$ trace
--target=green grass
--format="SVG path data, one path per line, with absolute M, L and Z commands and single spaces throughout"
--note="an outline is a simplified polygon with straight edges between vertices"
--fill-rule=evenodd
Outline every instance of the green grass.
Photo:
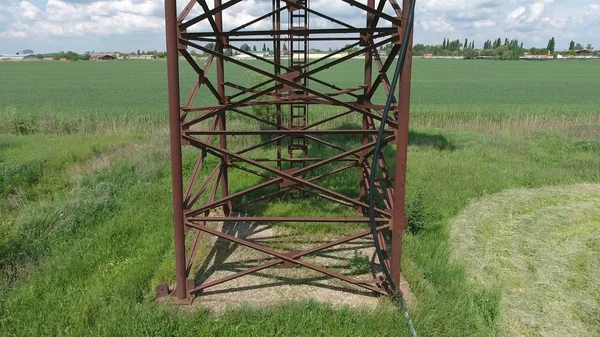
M 0 166 L 4 171 L 0 192 L 14 200 L 2 199 L 0 261 L 7 261 L 0 270 L 0 294 L 0 320 L 0 335 L 118 335 L 311 336 L 389 336 L 408 335 L 402 313 L 385 306 L 372 313 L 345 308 L 337 309 L 314 303 L 289 303 L 265 310 L 242 308 L 217 317 L 200 310 L 188 310 L 155 303 L 152 290 L 157 283 L 172 281 L 174 275 L 170 199 L 170 175 L 165 110 L 164 62 L 150 62 L 0 63 L 0 69 L 12 82 L 1 79 L 0 115 L 7 122 L 0 125 Z M 504 291 L 472 280 L 465 268 L 451 261 L 450 222 L 473 200 L 508 189 L 600 182 L 600 128 L 597 115 L 599 83 L 597 62 L 486 62 L 419 60 L 415 61 L 413 119 L 420 128 L 412 130 L 407 182 L 409 211 L 414 234 L 405 235 L 404 271 L 419 302 L 411 312 L 420 336 L 489 336 L 499 334 Z M 352 212 L 311 199 L 290 204 L 272 202 L 252 211 L 267 215 L 319 213 L 325 215 Z M 350 172 L 324 182 L 344 194 L 357 192 L 357 175 Z M 260 180 L 237 170 L 231 176 L 232 190 L 241 190 Z M 350 86 L 353 67 L 332 70 L 328 76 Z M 183 165 L 188 174 L 194 164 L 194 151 L 186 148 Z M 311 235 L 331 235 L 331 229 L 317 223 L 310 228 Z M 328 157 L 333 153 L 312 145 L 311 151 Z M 123 152 L 115 152 L 117 146 L 139 144 Z M 237 139 L 230 143 L 235 148 L 250 145 Z M 346 145 L 353 140 L 342 137 L 332 140 Z M 586 281 L 575 277 L 571 283 L 576 286 Z M 209 160 L 206 167 L 214 167 L 216 160 Z M 294 224 L 286 225 L 292 230 L 301 229 Z M 319 205 L 319 211 L 308 210 Z
M 21 272 L 20 265 L 43 255 L 54 239 L 69 234 L 92 219 L 104 216 L 111 211 L 111 186 L 99 184 L 86 189 L 72 188 L 73 183 L 69 168 L 87 161 L 101 153 L 134 141 L 135 137 L 124 135 L 120 136 L 86 135 L 54 136 L 33 135 L 26 137 L 7 135 L 0 135 L 0 234 L 0 269 L 10 269 L 10 278 Z
M 600 334 L 600 220 L 600 184 L 576 184 L 572 185 L 531 189 L 513 189 L 472 201 L 453 222 L 452 231 L 456 259 L 465 263 L 472 279 L 502 291 L 501 331 L 504 336 L 548 336 L 552 335 L 593 336 Z
M 530 114 L 575 115 L 580 116 L 598 112 L 600 84 L 597 79 L 600 74 L 600 62 L 593 60 L 582 62 L 563 61 L 549 62 L 512 62 L 445 60 L 414 60 L 412 105 L 414 117 L 445 114 L 468 118 L 483 115 L 490 118 L 502 118 L 508 115 Z M 37 117 L 50 115 L 67 116 L 152 117 L 166 120 L 166 63 L 162 61 L 142 62 L 1 62 L 0 66 L 2 95 L 0 95 L 0 109 L 5 113 L 12 111 L 17 114 L 32 114 Z M 353 60 L 345 64 L 331 68 L 323 72 L 321 77 L 343 87 L 361 84 L 361 60 Z M 226 68 L 243 86 L 254 79 L 238 66 L 227 63 Z M 182 62 L 182 93 L 186 94 L 193 83 L 194 77 L 190 68 Z M 199 98 L 209 102 L 209 93 Z M 214 66 L 208 77 L 215 78 Z M 255 66 L 265 67 L 258 62 L 249 62 Z

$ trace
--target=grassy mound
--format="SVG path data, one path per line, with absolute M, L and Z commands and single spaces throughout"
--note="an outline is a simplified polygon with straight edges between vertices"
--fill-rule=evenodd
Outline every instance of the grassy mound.
M 501 332 L 508 336 L 600 336 L 600 184 L 580 184 L 567 186 L 532 189 L 513 189 L 473 201 L 454 221 L 451 232 L 454 244 L 455 259 L 465 263 L 471 277 L 487 286 L 494 286 L 501 291 Z

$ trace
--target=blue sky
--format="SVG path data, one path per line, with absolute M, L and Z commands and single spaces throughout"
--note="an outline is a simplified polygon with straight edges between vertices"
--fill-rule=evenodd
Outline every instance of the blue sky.
M 151 49 L 164 50 L 164 37 L 163 0 L 0 0 L 0 53 L 12 53 L 22 49 L 32 49 L 38 52 L 49 52 L 65 50 L 83 51 L 121 51 L 126 52 Z M 545 47 L 549 38 L 555 36 L 558 50 L 567 48 L 569 41 L 574 40 L 584 45 L 591 44 L 600 50 L 600 0 L 418 0 L 416 19 L 415 43 L 440 44 L 443 38 L 475 40 L 479 48 L 485 40 L 500 37 L 516 38 L 524 42 L 525 46 Z M 356 25 L 365 21 L 364 12 L 339 0 L 311 0 L 311 7 Z M 235 6 L 224 18 L 226 29 L 266 13 L 270 7 L 271 1 L 261 0 L 247 0 Z M 313 20 L 311 26 L 333 27 L 331 23 L 321 20 Z M 325 43 L 312 45 L 322 49 L 330 46 Z M 187 0 L 178 0 L 179 8 L 183 8 Z M 268 29 L 270 22 L 264 22 L 258 25 Z M 206 25 L 200 25 L 197 30 L 209 29 Z

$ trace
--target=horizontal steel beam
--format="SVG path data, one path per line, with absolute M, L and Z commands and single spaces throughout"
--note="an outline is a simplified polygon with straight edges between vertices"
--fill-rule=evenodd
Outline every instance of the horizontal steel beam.
M 184 132 L 185 134 L 190 135 L 265 135 L 305 135 L 309 134 L 328 135 L 340 135 L 338 134 L 351 135 L 377 134 L 379 130 L 363 130 L 359 129 L 345 130 L 331 129 L 333 130 L 211 130 L 189 131 Z M 393 130 L 386 130 L 385 133 L 393 133 Z
M 243 276 L 258 272 L 267 268 L 275 266 L 284 262 L 283 260 L 278 259 L 258 266 L 253 267 L 237 273 L 209 282 L 203 284 L 191 290 L 190 293 L 197 293 L 206 289 Z M 337 246 L 363 237 L 370 235 L 371 231 L 365 231 L 353 235 L 335 240 L 312 248 L 307 250 L 295 253 L 290 255 L 291 258 L 295 259 Z M 384 225 L 377 228 L 379 233 L 383 230 L 389 228 L 389 225 Z M 378 292 L 384 293 L 382 290 Z M 202 231 L 198 232 L 202 234 Z
M 202 222 L 206 221 L 219 222 L 233 222 L 237 221 L 248 222 L 292 222 L 315 223 L 323 222 L 324 223 L 367 223 L 370 221 L 368 217 L 358 217 L 350 218 L 336 217 L 332 218 L 310 217 L 250 217 L 246 216 L 242 217 L 222 217 L 201 216 L 187 217 L 187 220 L 191 222 L 196 221 Z M 387 222 L 391 219 L 385 218 L 375 218 L 376 222 Z
M 227 37 L 240 36 L 263 36 L 286 35 L 313 35 L 317 34 L 321 35 L 338 34 L 376 33 L 386 33 L 391 34 L 398 31 L 394 28 L 382 27 L 368 28 L 339 28 L 317 29 L 306 29 L 300 30 L 296 29 L 278 30 L 260 30 L 211 32 L 189 32 L 181 34 L 183 39 L 194 39 L 202 37 L 218 37 L 223 36 Z

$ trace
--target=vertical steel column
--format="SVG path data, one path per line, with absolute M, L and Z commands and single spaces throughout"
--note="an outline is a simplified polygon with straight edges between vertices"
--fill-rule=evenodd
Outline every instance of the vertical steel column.
M 362 95 L 360 96 L 362 101 L 361 103 L 367 103 L 367 94 L 371 89 L 372 85 L 373 55 L 373 51 L 370 50 L 365 53 L 364 76 L 364 82 L 365 87 Z M 359 200 L 364 201 L 366 200 L 367 192 L 367 181 L 368 179 L 367 174 L 364 169 L 361 169 L 361 173 L 359 193 Z M 362 117 L 362 129 L 366 130 L 370 128 L 368 117 L 364 114 Z M 366 28 L 371 27 L 374 19 L 374 15 L 370 13 L 367 13 Z M 370 44 L 371 36 L 369 33 L 365 32 L 366 41 L 364 41 L 365 45 Z M 367 6 L 371 8 L 375 8 L 375 0 L 367 0 Z M 362 137 L 362 144 L 364 145 L 368 143 L 368 135 L 365 133 Z M 366 154 L 367 156 L 367 150 L 361 152 L 361 158 L 363 161 L 367 161 Z M 362 162 L 359 167 L 364 167 Z M 363 210 L 364 213 L 367 210 Z
M 221 54 L 218 55 L 216 60 L 217 68 L 217 89 L 219 96 L 219 104 L 223 105 L 227 104 L 227 100 L 225 92 L 225 86 L 224 61 L 222 57 L 228 38 L 224 36 L 221 39 L 220 43 L 217 43 L 217 51 Z M 221 168 L 222 172 L 221 177 L 221 197 L 225 197 L 229 194 L 228 183 L 228 174 L 229 166 L 228 159 L 225 155 L 221 160 Z M 215 20 L 218 31 L 223 32 L 223 11 L 218 11 L 215 15 Z M 226 131 L 226 109 L 217 116 L 219 120 L 219 130 Z M 227 135 L 220 135 L 219 140 L 220 148 L 227 149 Z M 225 215 L 229 215 L 231 210 L 230 203 L 229 201 L 226 205 L 223 205 L 223 210 Z M 222 5 L 222 0 L 214 0 L 214 7 L 217 8 Z
M 399 99 L 397 107 L 397 114 L 398 128 L 396 132 L 396 157 L 394 199 L 392 223 L 391 273 L 392 277 L 398 286 L 400 283 L 402 242 L 403 232 L 407 227 L 407 218 L 405 214 L 406 172 L 409 129 L 409 118 L 411 83 L 412 55 L 412 33 L 411 35 L 400 80 L 399 93 Z M 411 0 L 403 0 L 402 13 L 402 37 L 408 26 L 408 17 Z
M 186 279 L 185 234 L 184 235 L 182 164 L 180 118 L 180 99 L 179 76 L 178 58 L 179 54 L 178 49 L 178 32 L 176 0 L 165 0 L 165 17 L 167 57 L 168 85 L 169 117 L 170 133 L 170 143 L 172 175 L 173 210 L 174 224 L 175 251 L 176 273 L 176 284 L 175 295 L 178 300 L 183 300 L 187 299 Z
M 275 75 L 281 75 L 281 44 L 280 35 L 276 34 L 273 41 L 274 59 L 275 64 L 274 69 Z M 281 30 L 281 15 L 280 11 L 281 7 L 281 0 L 273 0 L 272 11 L 273 9 L 273 30 L 277 32 Z M 282 105 L 278 103 L 275 104 L 276 110 L 276 121 L 278 130 L 282 130 Z M 278 170 L 282 170 L 281 152 L 282 148 L 282 139 L 277 139 L 277 152 L 276 157 Z M 278 100 L 280 97 L 281 91 L 277 87 L 275 90 L 275 94 Z M 277 189 L 280 191 L 281 187 L 279 183 Z

